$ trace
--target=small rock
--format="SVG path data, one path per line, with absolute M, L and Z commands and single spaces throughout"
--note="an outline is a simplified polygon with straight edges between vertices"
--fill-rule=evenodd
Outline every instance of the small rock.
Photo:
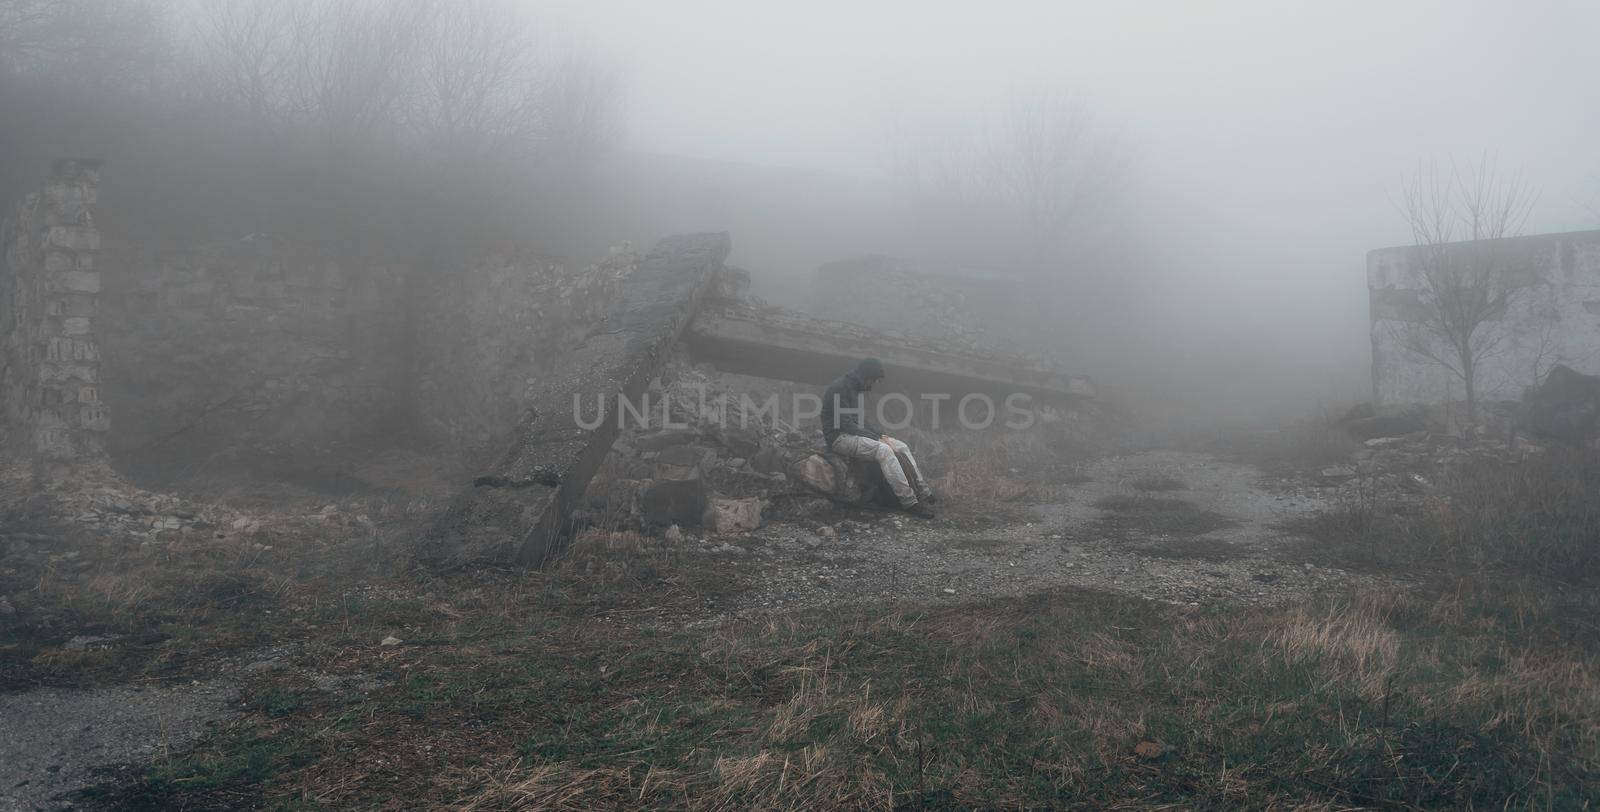
M 720 534 L 754 530 L 760 527 L 764 505 L 761 499 L 754 497 L 737 498 L 713 497 L 707 505 L 701 522 L 712 534 Z
M 397 637 L 391 636 L 387 636 L 381 641 L 380 645 L 383 647 L 392 647 L 400 645 L 403 641 Z
M 826 540 L 833 540 L 837 538 L 837 534 L 834 528 L 827 525 L 817 527 L 814 534 L 821 539 Z
M 952 588 L 945 588 L 941 590 L 944 594 L 951 595 L 956 595 L 956 590 Z

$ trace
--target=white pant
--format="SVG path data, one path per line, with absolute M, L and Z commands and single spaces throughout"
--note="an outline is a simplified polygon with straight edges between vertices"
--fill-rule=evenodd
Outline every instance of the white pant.
M 903 507 L 908 507 L 919 501 L 919 491 L 925 491 L 927 487 L 919 467 L 911 455 L 909 447 L 901 441 L 891 438 L 884 440 L 841 433 L 832 443 L 832 452 L 845 457 L 874 460 L 879 466 L 891 489 Z M 896 454 L 903 455 L 910 464 L 911 469 L 909 475 L 903 468 Z

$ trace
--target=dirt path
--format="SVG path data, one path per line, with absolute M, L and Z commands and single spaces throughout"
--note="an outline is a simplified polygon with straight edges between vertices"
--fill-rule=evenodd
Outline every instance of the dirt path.
M 1374 577 L 1297 561 L 1294 550 L 1299 540 L 1279 528 L 1282 523 L 1327 507 L 1326 497 L 1313 488 L 1298 490 L 1267 480 L 1257 468 L 1198 453 L 1152 451 L 1097 460 L 1081 469 L 1089 481 L 1067 487 L 1055 501 L 1027 506 L 1033 517 L 978 529 L 961 520 L 962 506 L 948 499 L 940 519 L 928 523 L 892 514 L 866 515 L 867 522 L 846 522 L 837 540 L 820 539 L 811 526 L 777 522 L 733 544 L 711 543 L 708 554 L 749 573 L 755 588 L 718 614 L 747 615 L 809 607 L 887 601 L 944 601 L 1020 595 L 1061 586 L 1093 588 L 1180 604 L 1282 603 L 1375 581 Z

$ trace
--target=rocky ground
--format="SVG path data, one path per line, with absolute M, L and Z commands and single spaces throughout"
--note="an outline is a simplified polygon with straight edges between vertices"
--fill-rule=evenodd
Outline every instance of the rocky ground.
M 929 522 L 893 512 L 855 512 L 825 516 L 822 522 L 782 520 L 743 535 L 701 539 L 698 553 L 750 587 L 693 621 L 856 603 L 977 600 L 1026 594 L 1063 586 L 1083 587 L 1196 606 L 1217 603 L 1280 603 L 1373 582 L 1374 576 L 1318 566 L 1296 556 L 1304 541 L 1283 527 L 1329 505 L 1328 489 L 1296 486 L 1264 475 L 1254 466 L 1193 452 L 1149 451 L 1103 458 L 1082 466 L 1072 482 L 1060 485 L 1053 501 L 1013 505 L 1009 515 L 995 517 L 982 506 L 947 498 L 937 518 Z
M 1462 453 L 1424 435 L 1363 446 L 1343 469 L 1292 477 L 1225 454 L 1158 449 L 992 471 L 979 492 L 940 463 L 947 490 L 933 521 L 877 509 L 839 506 L 789 490 L 760 497 L 767 517 L 756 529 L 716 534 L 698 527 L 622 531 L 649 552 L 606 592 L 572 568 L 531 581 L 512 572 L 468 573 L 419 595 L 398 574 L 404 569 L 338 569 L 331 560 L 394 561 L 416 515 L 385 512 L 396 500 L 305 503 L 268 510 L 202 505 L 105 481 L 48 500 L 21 498 L 21 477 L 6 478 L 13 516 L 56 512 L 82 543 L 60 544 L 47 526 L 15 522 L 0 532 L 0 622 L 7 624 L 0 659 L 11 658 L 0 700 L 0 729 L 23 732 L 0 740 L 0 809 L 51 808 L 53 796 L 96 781 L 97 769 L 160 759 L 243 709 L 232 695 L 255 679 L 297 679 L 321 691 L 360 691 L 363 671 L 336 674 L 330 663 L 348 657 L 350 641 L 328 644 L 336 611 L 394 614 L 393 631 L 357 644 L 381 650 L 422 632 L 405 630 L 409 611 L 459 613 L 460 609 L 425 609 L 465 590 L 578 590 L 583 610 L 635 628 L 680 630 L 817 609 L 870 605 L 955 605 L 1077 587 L 1195 608 L 1242 604 L 1277 605 L 1394 581 L 1392 577 L 1328 567 L 1293 529 L 1367 483 L 1427 487 L 1427 478 L 1405 467 Z M 140 567 L 162 569 L 198 557 L 212 562 L 205 583 L 117 580 Z M 259 584 L 227 580 L 233 568 L 259 574 Z M 182 597 L 190 600 L 185 615 L 166 605 Z M 783 476 L 745 472 L 782 486 Z M 601 551 L 608 560 L 632 554 Z

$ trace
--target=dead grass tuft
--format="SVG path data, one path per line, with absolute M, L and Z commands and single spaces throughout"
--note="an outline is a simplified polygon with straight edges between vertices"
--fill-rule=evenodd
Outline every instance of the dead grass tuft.
M 1014 502 L 1027 501 L 1037 497 L 1036 487 L 1011 476 L 1006 469 L 993 462 L 974 459 L 966 459 L 953 462 L 946 466 L 946 474 L 933 481 L 933 486 L 939 494 L 956 499 L 980 501 Z

